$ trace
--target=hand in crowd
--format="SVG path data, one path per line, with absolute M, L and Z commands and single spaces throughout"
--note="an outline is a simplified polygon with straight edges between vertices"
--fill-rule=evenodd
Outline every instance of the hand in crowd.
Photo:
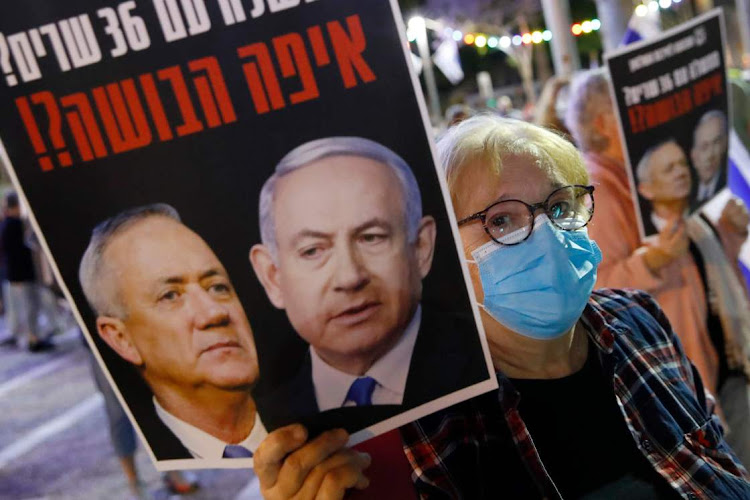
M 680 219 L 670 220 L 658 235 L 654 243 L 646 250 L 645 259 L 647 265 L 652 272 L 658 273 L 660 269 L 666 266 L 676 259 L 681 257 L 687 253 L 689 249 L 689 240 L 684 219 Z
M 266 500 L 294 499 L 299 500 L 316 499 L 342 499 L 348 488 L 365 489 L 370 483 L 363 473 L 370 463 L 370 456 L 344 447 L 350 437 L 346 431 L 339 429 L 326 432 L 307 443 L 307 431 L 300 425 L 292 425 L 272 431 L 258 449 L 254 456 L 254 469 L 259 479 L 261 492 Z
M 750 214 L 742 201 L 735 198 L 731 198 L 727 202 L 720 216 L 719 224 L 725 227 L 737 236 L 747 237 L 748 233 L 748 224 L 750 224 Z

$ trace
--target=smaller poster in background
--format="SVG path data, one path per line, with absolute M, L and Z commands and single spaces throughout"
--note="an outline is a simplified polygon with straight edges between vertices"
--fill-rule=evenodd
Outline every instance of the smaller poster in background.
M 724 55 L 724 26 L 722 10 L 716 9 L 663 33 L 660 37 L 628 46 L 605 57 L 611 76 L 611 90 L 615 100 L 635 204 L 639 213 L 639 228 L 642 237 L 657 233 L 673 220 L 694 211 L 713 198 L 726 185 L 729 103 Z

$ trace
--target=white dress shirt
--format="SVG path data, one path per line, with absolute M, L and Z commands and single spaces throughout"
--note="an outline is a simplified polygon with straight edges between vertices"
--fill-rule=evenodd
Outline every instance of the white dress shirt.
M 372 394 L 372 401 L 373 405 L 402 404 L 412 355 L 421 322 L 421 306 L 419 306 L 403 334 L 395 346 L 381 358 L 377 360 L 363 376 L 371 377 L 377 382 Z M 324 411 L 345 406 L 355 406 L 353 401 L 344 401 L 352 384 L 358 377 L 340 371 L 329 365 L 318 356 L 315 350 L 311 348 L 312 376 L 317 403 L 320 411 Z
M 167 411 L 153 397 L 153 402 L 158 416 L 169 429 L 181 442 L 194 458 L 201 459 L 219 459 L 223 458 L 224 449 L 228 444 L 176 417 Z M 254 453 L 267 434 L 266 430 L 256 410 L 254 425 L 249 435 L 241 442 L 236 444 L 244 447 Z
M 667 225 L 669 221 L 668 219 L 661 217 L 654 212 L 652 212 L 650 217 L 654 227 L 660 233 Z M 685 211 L 683 215 L 683 220 L 689 216 L 689 211 Z

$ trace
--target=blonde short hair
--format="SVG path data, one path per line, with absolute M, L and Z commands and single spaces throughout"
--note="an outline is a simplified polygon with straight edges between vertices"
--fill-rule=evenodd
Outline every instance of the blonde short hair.
M 504 158 L 511 156 L 521 156 L 530 158 L 555 183 L 588 185 L 588 175 L 580 154 L 572 143 L 554 131 L 519 120 L 490 115 L 478 115 L 462 122 L 446 131 L 439 139 L 437 145 L 439 163 L 444 170 L 451 196 L 455 204 L 455 184 L 464 166 L 473 161 L 483 161 L 492 172 L 497 175 L 501 174 Z

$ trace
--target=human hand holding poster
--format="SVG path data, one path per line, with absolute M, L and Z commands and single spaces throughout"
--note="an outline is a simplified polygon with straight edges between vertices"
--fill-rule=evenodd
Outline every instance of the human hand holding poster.
M 424 107 L 408 67 L 397 2 L 326 0 L 134 0 L 113 4 L 91 0 L 33 0 L 2 9 L 0 32 L 2 158 L 31 210 L 31 217 L 87 337 L 159 469 L 245 466 L 266 432 L 290 423 L 304 423 L 311 435 L 340 426 L 353 433 L 352 444 L 496 387 L 487 347 L 476 318 L 445 189 L 435 169 Z
M 628 46 L 606 56 L 611 78 L 611 88 L 617 107 L 635 203 L 639 213 L 639 226 L 642 237 L 660 232 L 672 222 L 695 210 L 721 190 L 726 183 L 727 161 L 727 126 L 729 109 L 724 55 L 724 27 L 721 9 L 717 9 L 668 31 L 657 38 Z

